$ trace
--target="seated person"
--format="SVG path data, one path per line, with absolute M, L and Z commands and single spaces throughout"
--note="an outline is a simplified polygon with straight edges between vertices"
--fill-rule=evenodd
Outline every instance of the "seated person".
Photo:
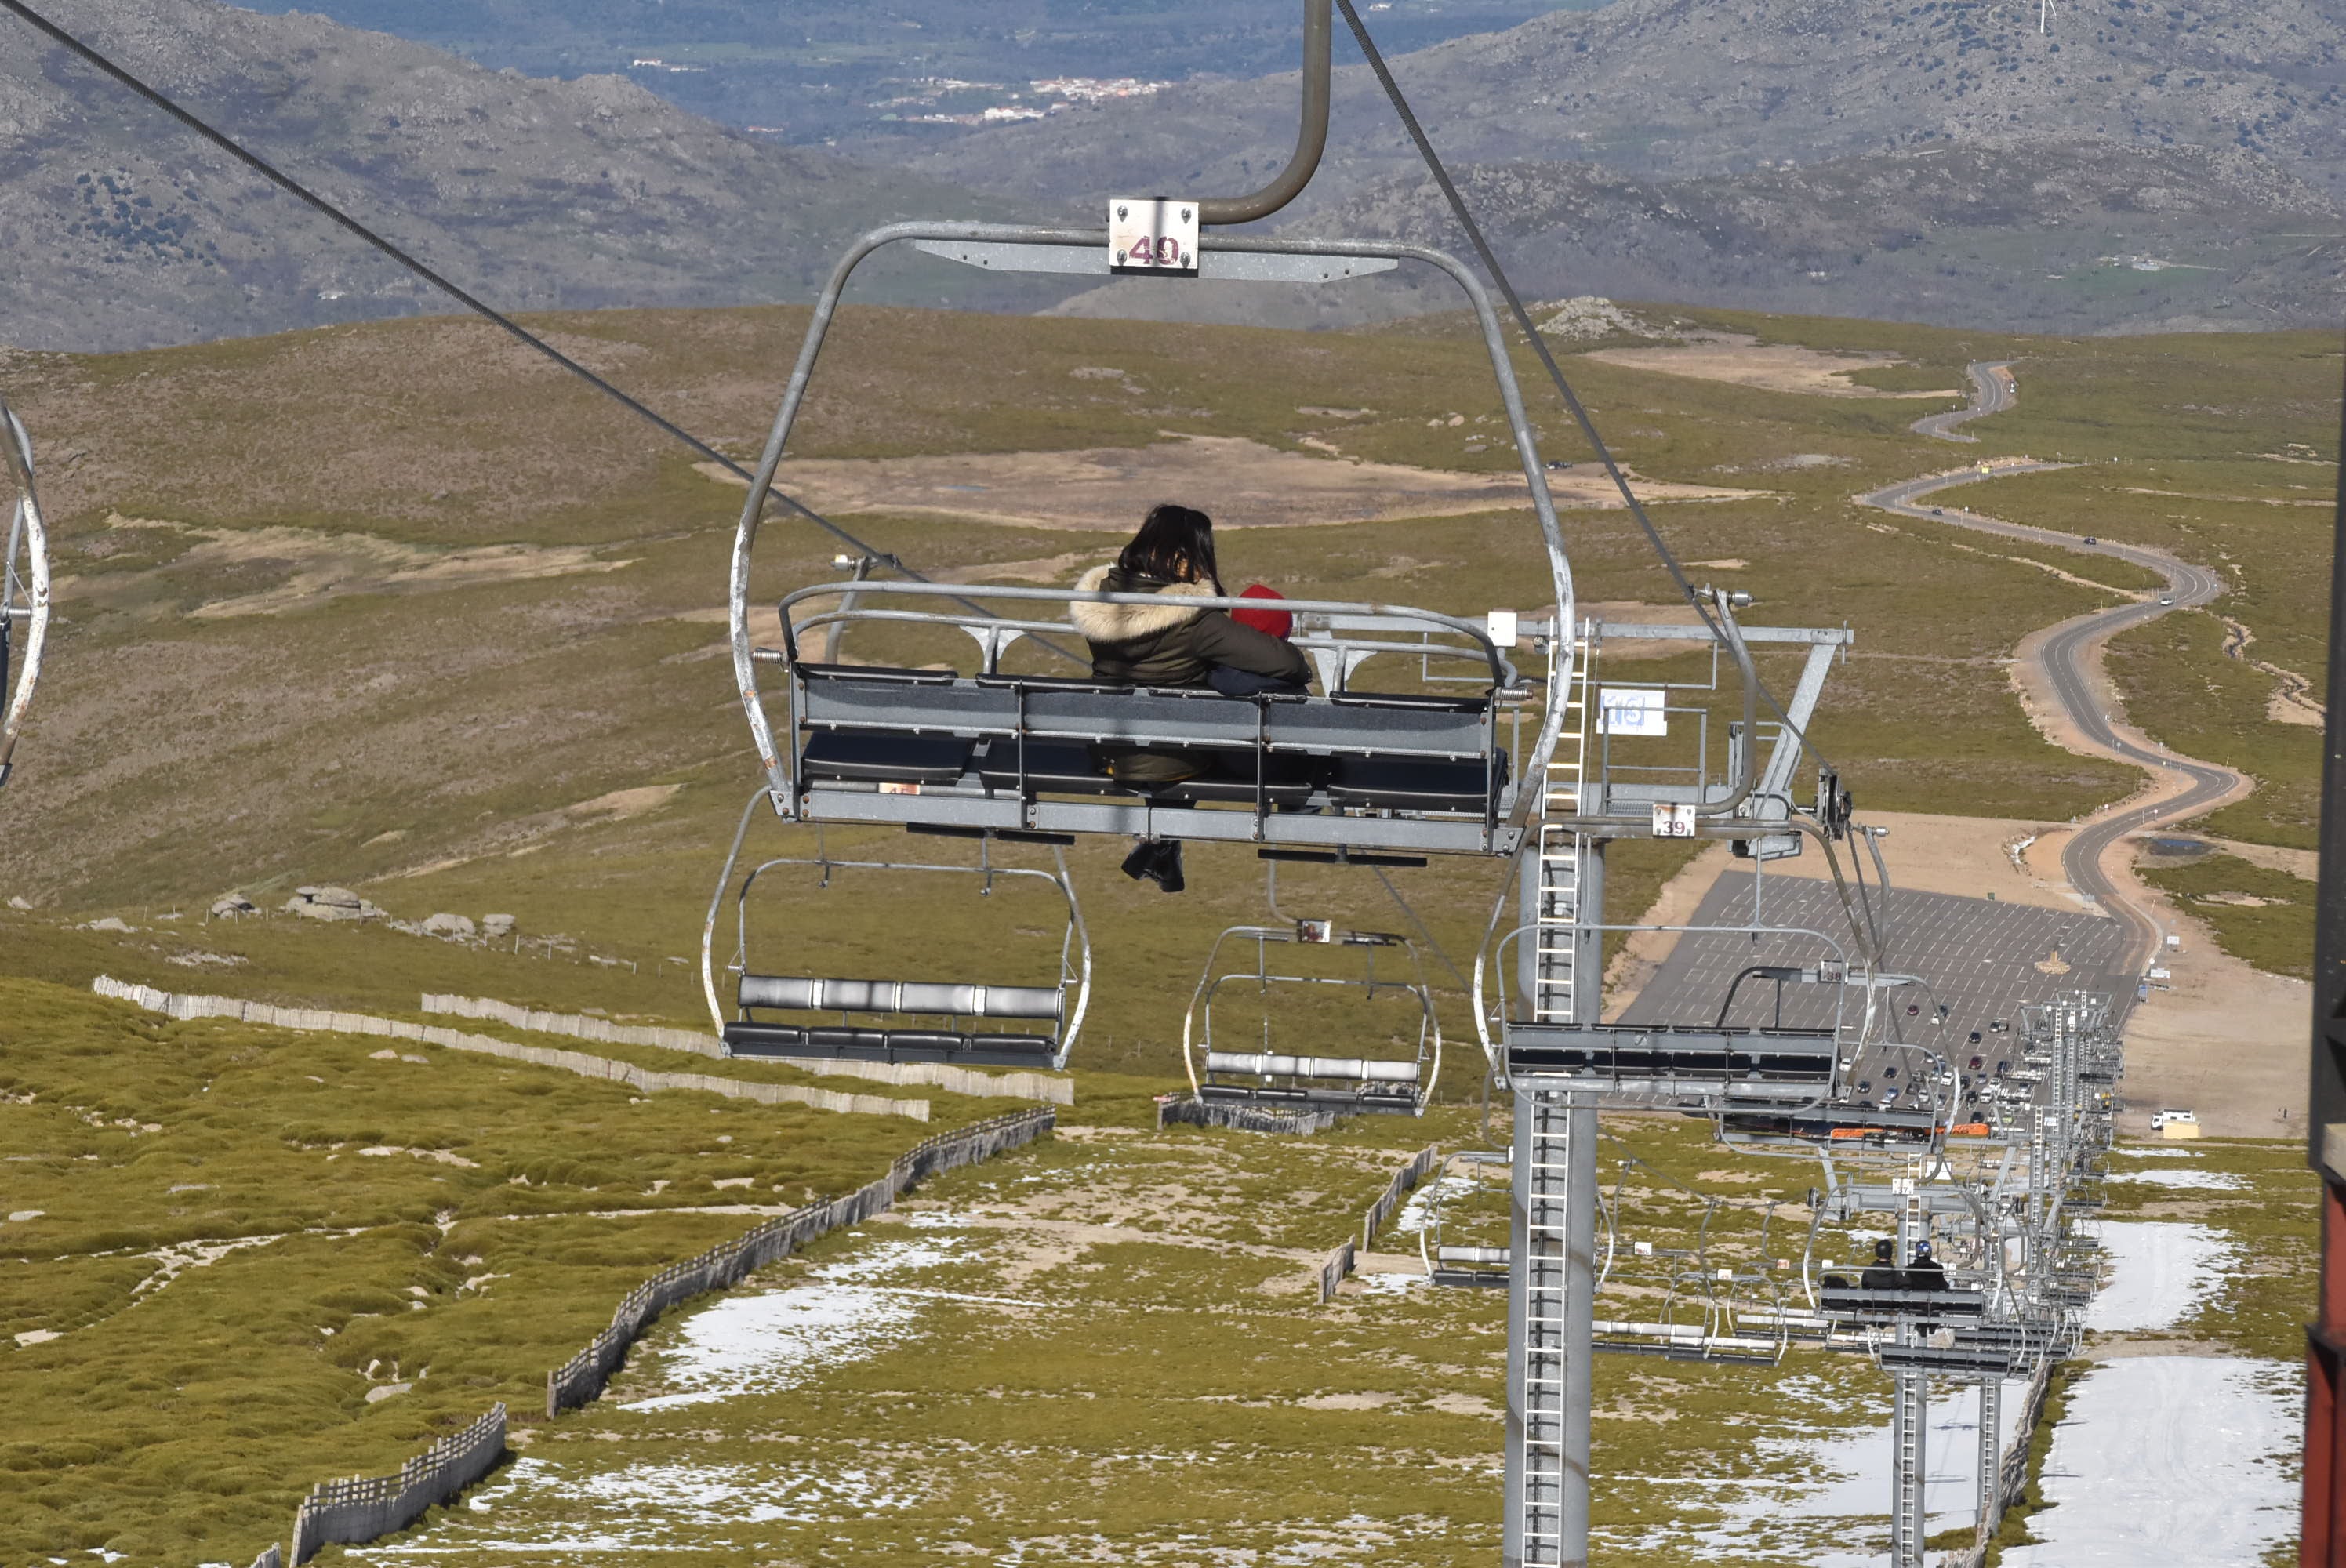
M 1861 1288 L 1870 1291 L 1892 1291 L 1902 1288 L 1904 1285 L 1904 1272 L 1896 1267 L 1894 1243 L 1887 1237 L 1875 1242 L 1872 1264 L 1862 1270 L 1860 1282 Z
M 1226 612 L 1182 603 L 1196 598 L 1225 596 L 1219 579 L 1210 517 L 1193 509 L 1168 504 L 1154 507 L 1114 565 L 1085 573 L 1075 585 L 1078 591 L 1154 596 L 1160 603 L 1147 605 L 1077 602 L 1069 606 L 1070 619 L 1089 645 L 1095 677 L 1122 685 L 1156 687 L 1209 687 L 1218 667 L 1302 687 L 1311 674 L 1304 657 L 1282 638 L 1236 620 Z M 1109 774 L 1118 782 L 1144 789 L 1180 782 L 1204 772 L 1208 765 L 1196 757 L 1130 748 L 1103 748 Z M 1144 840 L 1124 864 L 1127 875 L 1157 881 L 1168 892 L 1179 891 L 1182 881 L 1178 844 Z
M 1912 1261 L 1905 1272 L 1905 1289 L 1916 1291 L 1946 1291 L 1949 1288 L 1944 1268 L 1934 1257 L 1932 1244 L 1926 1240 L 1915 1243 Z

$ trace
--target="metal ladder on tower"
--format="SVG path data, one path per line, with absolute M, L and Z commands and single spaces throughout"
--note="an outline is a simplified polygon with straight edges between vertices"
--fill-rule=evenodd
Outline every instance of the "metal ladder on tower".
M 1927 1518 L 1924 1492 L 1929 1400 L 1927 1374 L 1918 1368 L 1902 1368 L 1893 1372 L 1892 1471 L 1891 1532 L 1891 1568 L 1925 1568 Z M 1894 1241 L 1895 1256 L 1902 1268 L 1911 1259 L 1913 1244 L 1928 1233 L 1920 1180 L 1912 1176 L 1901 1184 L 1906 1189 Z M 1894 1330 L 1896 1343 L 1902 1348 L 1916 1344 L 1920 1337 L 1913 1319 L 1902 1315 Z
M 1575 1148 L 1570 1129 L 1576 1115 L 1593 1126 L 1593 1114 L 1573 1110 L 1560 1095 L 1535 1092 L 1516 1095 L 1515 1260 L 1515 1413 L 1522 1424 L 1511 1454 L 1507 1568 L 1578 1568 L 1586 1563 L 1586 1432 L 1589 1368 L 1572 1354 L 1571 1295 L 1576 1248 L 1585 1277 L 1593 1238 L 1575 1233 L 1575 1180 L 1594 1186 L 1593 1147 Z M 1582 809 L 1587 783 L 1591 647 L 1587 622 L 1575 625 L 1559 694 L 1565 716 L 1544 782 L 1539 826 L 1529 1005 L 1535 1022 L 1594 1022 L 1595 1010 L 1577 987 L 1584 953 L 1583 899 L 1588 840 L 1570 825 Z
M 1589 736 L 1589 698 L 1593 650 L 1586 621 L 1574 629 L 1569 667 L 1563 684 L 1564 720 L 1545 779 L 1537 850 L 1536 961 L 1531 1008 L 1535 1022 L 1569 1023 L 1578 1021 L 1574 1007 L 1576 993 L 1582 871 L 1587 850 L 1587 839 L 1570 826 L 1570 820 L 1579 815 L 1586 799 Z
M 1516 1114 L 1529 1124 L 1516 1134 L 1516 1158 L 1525 1162 L 1518 1176 L 1523 1206 L 1518 1251 L 1525 1298 L 1518 1349 L 1522 1433 L 1516 1502 L 1520 1524 L 1519 1553 L 1512 1560 L 1526 1568 L 1554 1568 L 1566 1563 L 1566 1422 L 1571 1382 L 1566 1330 L 1566 1278 L 1570 1241 L 1567 1197 L 1570 1190 L 1568 1120 L 1572 1113 L 1555 1096 L 1535 1094 L 1519 1096 Z

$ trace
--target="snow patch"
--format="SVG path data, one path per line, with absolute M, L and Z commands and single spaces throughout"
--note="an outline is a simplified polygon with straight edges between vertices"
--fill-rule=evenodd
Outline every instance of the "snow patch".
M 2031 1517 L 2030 1527 L 2044 1543 L 2005 1549 L 2006 1568 L 2125 1568 L 2173 1560 L 2186 1543 L 2190 1562 L 2211 1568 L 2253 1568 L 2297 1527 L 2298 1495 L 2282 1457 L 2299 1442 L 2302 1396 L 2300 1379 L 2276 1364 L 2201 1357 L 2139 1357 L 2099 1364 L 2072 1390 L 2067 1417 L 2055 1431 L 2042 1485 L 2050 1507 Z
M 2221 1280 L 2233 1252 L 2227 1239 L 2206 1226 L 2177 1222 L 2106 1223 L 2095 1230 L 2114 1263 L 2112 1278 L 2086 1308 L 2085 1327 L 2099 1332 L 2143 1332 L 2168 1329 L 2198 1310 L 2211 1289 Z
M 2114 1171 L 2108 1174 L 2106 1180 L 2112 1184 L 2123 1183 L 2155 1186 L 2173 1189 L 2208 1190 L 2238 1190 L 2246 1188 L 2250 1185 L 2245 1177 L 2232 1173 L 2183 1169 L 2155 1168 L 2137 1171 Z

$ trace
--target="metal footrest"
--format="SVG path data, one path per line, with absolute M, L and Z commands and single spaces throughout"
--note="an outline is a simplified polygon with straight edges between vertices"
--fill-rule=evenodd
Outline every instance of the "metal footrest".
M 1871 1288 L 1825 1285 L 1817 1292 L 1820 1308 L 1837 1317 L 1887 1320 L 1907 1318 L 1936 1318 L 1980 1315 L 1985 1308 L 1985 1293 L 1975 1289 L 1948 1288 L 1923 1289 Z
M 1683 1092 L 1709 1093 L 1731 1101 L 1814 1101 L 1831 1086 L 1838 1059 L 1839 1041 L 1833 1030 L 1726 1029 L 1699 1026 L 1509 1023 L 1504 1031 L 1506 1063 L 1510 1078 L 1532 1078 L 1586 1094 L 1652 1095 Z
M 912 1030 L 890 1030 L 815 1026 L 810 1027 L 738 1022 L 727 1023 L 723 1037 L 727 1056 L 781 1060 L 841 1060 L 992 1065 L 1049 1069 L 1055 1066 L 1058 1044 L 1049 1037 Z

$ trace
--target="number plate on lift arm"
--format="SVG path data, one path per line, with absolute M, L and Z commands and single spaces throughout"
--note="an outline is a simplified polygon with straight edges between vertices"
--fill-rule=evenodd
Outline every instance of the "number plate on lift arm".
M 1676 804 L 1658 803 L 1652 807 L 1652 835 L 1658 838 L 1690 839 L 1696 836 L 1697 820 L 1696 809 L 1690 804 Z
M 1109 202 L 1109 256 L 1111 270 L 1118 274 L 1158 274 L 1194 277 L 1198 273 L 1199 220 L 1196 202 L 1165 198 L 1119 199 Z

